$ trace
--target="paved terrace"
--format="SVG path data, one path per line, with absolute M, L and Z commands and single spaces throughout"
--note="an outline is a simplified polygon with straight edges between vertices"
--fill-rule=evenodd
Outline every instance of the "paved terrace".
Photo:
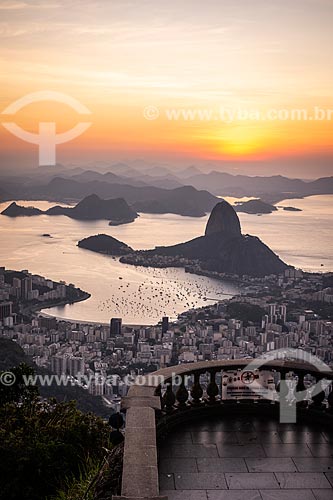
M 240 398 L 230 401 L 223 397 L 222 391 L 216 382 L 216 374 L 235 371 L 234 375 L 239 381 L 249 370 L 247 359 L 192 363 L 164 369 L 154 373 L 154 379 L 140 381 L 129 389 L 128 396 L 122 399 L 122 410 L 126 412 L 126 427 L 121 491 L 121 496 L 113 496 L 115 500 L 290 500 L 333 500 L 333 387 L 325 394 L 322 383 L 333 379 L 333 371 L 313 366 L 309 362 L 285 360 L 257 360 L 258 366 L 251 366 L 253 376 L 259 378 L 261 370 L 269 370 L 280 379 L 277 401 Z M 288 401 L 286 380 L 290 375 L 297 376 L 297 412 L 291 412 L 287 420 L 298 424 L 283 424 L 279 422 L 280 402 Z M 306 396 L 304 381 L 307 374 L 319 383 L 309 402 Z M 175 391 L 172 385 L 172 374 L 180 375 L 182 382 Z M 200 377 L 205 374 L 210 378 L 207 387 L 202 387 Z M 191 388 L 186 377 L 192 380 Z
M 159 466 L 160 496 L 167 496 L 171 500 L 333 500 L 333 428 L 326 429 L 318 424 L 314 426 L 306 424 L 281 424 L 272 417 L 259 419 L 252 415 L 234 418 L 222 417 L 206 418 L 200 422 L 181 424 L 181 430 L 169 433 L 159 448 Z

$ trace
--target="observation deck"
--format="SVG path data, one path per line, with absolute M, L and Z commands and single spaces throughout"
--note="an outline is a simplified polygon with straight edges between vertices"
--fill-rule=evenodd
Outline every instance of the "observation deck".
M 240 500 L 246 498 L 253 500 L 333 500 L 333 394 L 332 389 L 333 371 L 311 366 L 308 362 L 277 360 L 260 360 L 257 365 L 250 360 L 235 360 L 191 363 L 158 370 L 145 379 L 139 379 L 122 402 L 122 409 L 126 414 L 125 441 L 121 496 L 113 499 L 130 500 Z M 229 397 L 225 387 L 230 380 L 238 384 L 254 386 Z M 262 390 L 254 384 L 265 376 L 268 381 L 274 380 L 275 384 Z M 178 386 L 173 384 L 178 377 Z

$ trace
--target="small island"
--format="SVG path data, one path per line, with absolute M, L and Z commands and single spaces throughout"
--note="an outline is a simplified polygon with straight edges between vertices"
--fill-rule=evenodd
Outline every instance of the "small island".
M 283 207 L 283 208 L 284 211 L 299 212 L 303 210 L 296 207 L 288 206 L 287 207 Z
M 269 214 L 278 210 L 275 206 L 265 202 L 260 199 L 253 199 L 255 200 L 250 200 L 246 202 L 239 202 L 235 204 L 234 208 L 236 212 L 241 212 L 249 214 L 254 214 L 258 215 L 265 214 Z
M 135 218 L 128 218 L 130 219 L 113 220 L 109 221 L 109 226 L 117 226 L 131 223 L 135 221 Z
M 126 255 L 132 253 L 133 249 L 126 244 L 112 237 L 105 234 L 99 234 L 92 236 L 88 237 L 78 242 L 77 246 L 84 249 L 113 256 L 117 256 Z

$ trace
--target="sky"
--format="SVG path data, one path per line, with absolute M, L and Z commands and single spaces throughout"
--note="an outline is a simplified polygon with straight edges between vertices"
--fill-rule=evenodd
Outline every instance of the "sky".
M 15 136 L 1 124 L 11 122 L 30 132 L 39 133 L 39 122 L 55 122 L 58 135 L 83 122 L 92 123 L 79 137 L 56 146 L 56 161 L 63 164 L 84 164 L 96 161 L 116 161 L 158 163 L 175 167 L 190 165 L 230 172 L 263 175 L 283 174 L 292 177 L 313 178 L 332 174 L 333 146 L 333 0 L 166 0 L 21 0 L 0 0 L 0 169 L 23 170 L 38 165 L 38 147 Z M 57 92 L 75 99 L 91 112 L 83 117 L 64 102 L 42 101 L 29 103 L 9 117 L 3 112 L 12 102 L 41 91 L 51 93 Z

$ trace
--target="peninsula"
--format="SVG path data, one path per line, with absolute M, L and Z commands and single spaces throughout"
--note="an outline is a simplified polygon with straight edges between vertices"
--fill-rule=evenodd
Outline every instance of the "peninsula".
M 99 252 L 114 255 L 118 247 L 123 249 L 124 253 L 120 260 L 122 263 L 150 267 L 183 267 L 190 266 L 197 270 L 199 275 L 203 271 L 236 275 L 261 276 L 282 273 L 288 266 L 276 254 L 257 237 L 242 234 L 239 219 L 234 209 L 230 204 L 223 200 L 214 207 L 209 218 L 204 235 L 187 242 L 167 247 L 158 247 L 152 250 L 145 250 L 135 251 L 121 242 L 105 235 L 97 235 L 79 242 L 78 246 Z

